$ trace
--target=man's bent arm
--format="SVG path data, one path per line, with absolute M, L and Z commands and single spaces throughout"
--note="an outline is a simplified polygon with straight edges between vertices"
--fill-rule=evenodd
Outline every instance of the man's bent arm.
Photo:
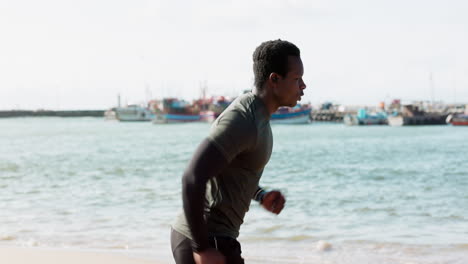
M 182 183 L 182 187 L 183 206 L 186 218 L 192 235 L 193 241 L 192 247 L 195 252 L 203 251 L 209 247 L 208 238 L 208 231 L 204 216 L 204 205 L 206 188 L 206 184 L 209 179 L 216 176 L 228 165 L 228 161 L 213 143 L 206 138 L 198 147 L 188 167 L 184 173 Z

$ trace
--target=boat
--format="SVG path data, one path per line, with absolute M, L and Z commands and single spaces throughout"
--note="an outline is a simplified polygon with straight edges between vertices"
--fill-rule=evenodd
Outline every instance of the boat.
M 116 109 L 117 108 L 113 108 L 106 110 L 104 113 L 104 119 L 107 120 L 117 120 Z
M 229 98 L 222 96 L 211 96 L 213 97 L 199 99 L 193 102 L 200 109 L 201 121 L 212 123 L 230 104 L 233 100 Z
M 449 114 L 446 120 L 446 123 L 451 124 L 454 126 L 468 126 L 468 105 L 463 106 L 465 107 L 455 107 L 455 109 L 451 109 L 453 112 L 452 111 L 450 115 Z
M 151 121 L 155 124 L 174 123 L 184 123 L 202 121 L 201 116 L 202 115 L 192 114 L 171 114 L 168 113 L 164 114 L 156 114 L 156 117 Z
M 190 103 L 184 100 L 179 99 L 175 98 L 165 98 L 162 102 L 162 106 L 159 104 L 153 104 L 153 108 L 155 112 L 155 116 L 152 121 L 154 124 L 175 123 L 180 123 L 195 122 L 202 121 L 202 117 L 201 112 L 198 106 Z
M 388 122 L 390 126 L 397 126 L 418 125 L 445 125 L 446 123 L 446 115 L 435 115 L 415 116 L 411 117 L 398 115 L 396 116 L 389 116 L 388 118 Z
M 115 111 L 115 118 L 120 121 L 124 122 L 137 121 L 151 121 L 155 116 L 153 112 L 148 108 L 140 105 L 134 104 L 132 104 L 125 107 L 116 107 L 114 111 Z
M 388 121 L 389 125 L 394 126 L 419 125 L 446 125 L 447 114 L 435 112 L 427 112 L 420 110 L 418 106 L 412 105 L 404 105 L 402 113 L 395 113 L 388 117 Z
M 200 113 L 201 119 L 200 121 L 206 122 L 210 123 L 214 121 L 217 117 L 218 116 L 216 112 L 209 110 L 207 111 L 201 111 Z
M 453 115 L 449 115 L 447 118 L 447 123 L 451 124 L 454 126 L 468 126 L 468 114 L 457 114 Z
M 271 115 L 270 123 L 275 124 L 307 124 L 311 122 L 310 115 L 312 110 L 311 106 L 306 104 L 302 105 L 299 104 L 294 107 L 280 107 L 276 112 Z
M 451 122 L 450 123 L 455 126 L 467 126 L 468 124 L 468 115 L 457 115 L 453 117 Z
M 359 125 L 387 125 L 388 123 L 387 114 L 384 112 L 368 113 L 366 109 L 362 108 L 363 109 L 358 109 L 357 114 L 355 115 L 348 114 L 344 116 L 343 120 L 345 124 L 350 126 Z

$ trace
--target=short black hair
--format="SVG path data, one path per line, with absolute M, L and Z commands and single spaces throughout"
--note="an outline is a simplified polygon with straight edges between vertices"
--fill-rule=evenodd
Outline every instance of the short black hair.
M 289 42 L 284 40 L 279 39 L 264 42 L 259 45 L 255 50 L 253 54 L 253 68 L 255 80 L 254 79 L 254 84 L 257 89 L 261 89 L 266 80 L 269 78 L 270 74 L 274 72 L 282 76 L 286 75 L 288 71 L 288 56 L 295 56 L 300 57 L 300 51 L 298 47 L 293 44 Z

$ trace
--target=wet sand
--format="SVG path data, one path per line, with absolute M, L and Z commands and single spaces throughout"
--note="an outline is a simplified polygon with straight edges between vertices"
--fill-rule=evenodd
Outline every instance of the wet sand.
M 166 264 L 155 260 L 143 259 L 135 258 L 117 254 L 107 253 L 72 251 L 74 250 L 45 249 L 23 248 L 0 248 L 0 263 L 17 264 L 61 264 L 65 263 L 70 264 L 117 264 Z

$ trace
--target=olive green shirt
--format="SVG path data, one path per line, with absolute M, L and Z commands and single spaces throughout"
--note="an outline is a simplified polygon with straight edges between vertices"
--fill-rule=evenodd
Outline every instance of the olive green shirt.
M 209 236 L 226 236 L 237 238 L 246 212 L 249 210 L 250 203 L 258 187 L 259 181 L 265 166 L 269 160 L 272 151 L 273 139 L 269 122 L 270 116 L 264 103 L 254 93 L 246 93 L 237 98 L 213 123 L 208 139 L 213 143 L 224 156 L 228 162 L 228 166 L 217 176 L 210 179 L 207 184 L 205 200 L 205 209 L 204 216 L 207 223 Z M 184 213 L 180 213 L 172 227 L 177 231 L 191 239 L 192 237 Z

